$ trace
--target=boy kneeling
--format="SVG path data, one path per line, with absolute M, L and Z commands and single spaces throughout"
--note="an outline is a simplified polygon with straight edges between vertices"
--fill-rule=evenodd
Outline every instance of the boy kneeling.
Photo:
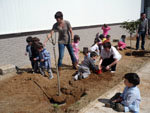
M 106 107 L 110 107 L 114 109 L 119 112 L 128 112 L 139 113 L 139 106 L 141 99 L 140 92 L 137 86 L 135 85 L 138 85 L 140 83 L 140 79 L 136 73 L 127 73 L 126 75 L 125 73 L 124 80 L 125 78 L 124 82 L 125 86 L 126 86 L 123 92 L 124 93 L 116 93 L 115 96 L 113 96 L 110 100 L 110 102 L 105 104 Z
M 74 76 L 74 80 L 78 80 L 86 78 L 90 75 L 88 74 L 91 74 L 90 69 L 95 72 L 99 70 L 98 66 L 94 65 L 96 64 L 94 63 L 98 56 L 96 52 L 91 52 L 90 57 L 87 57 L 83 60 L 85 61 L 82 61 L 81 65 L 79 65 L 78 71 L 76 75 Z

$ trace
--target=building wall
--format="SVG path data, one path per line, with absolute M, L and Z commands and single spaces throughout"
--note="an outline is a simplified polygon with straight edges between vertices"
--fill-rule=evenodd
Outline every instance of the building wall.
M 73 28 L 74 27 L 80 26 L 97 25 L 107 23 L 117 23 L 129 20 L 134 20 L 138 19 L 140 15 L 141 5 L 141 0 L 0 0 L 0 13 L 1 17 L 0 22 L 0 34 L 19 33 L 21 32 L 34 31 L 40 30 L 51 29 L 53 24 L 55 23 L 54 15 L 56 11 L 62 11 L 64 14 L 64 19 L 69 20 Z
M 18 66 L 22 66 L 30 64 L 28 56 L 24 56 L 26 44 L 26 38 L 28 35 L 26 36 L 22 36 L 10 38 L 4 37 L 6 38 L 0 39 L 0 66 L 8 64 L 13 64 Z M 102 32 L 102 31 L 100 27 L 94 27 L 96 28 L 91 28 L 83 29 L 73 30 L 74 35 L 75 34 L 78 34 L 81 38 L 81 40 L 79 46 L 79 47 L 82 52 L 83 48 L 84 47 L 91 47 L 92 43 L 93 44 L 96 33 L 100 32 L 101 34 Z M 109 33 L 111 36 L 111 40 L 116 39 L 120 39 L 121 35 L 129 35 L 124 29 L 120 28 L 120 25 L 114 25 L 109 27 L 111 27 L 111 29 Z M 49 52 L 50 52 L 52 60 L 52 62 L 54 61 L 53 48 L 51 43 L 49 42 L 48 41 L 46 47 Z M 44 41 L 47 36 L 47 33 L 43 33 L 45 34 L 31 35 L 32 36 L 38 36 L 36 37 L 40 38 L 41 42 L 45 42 Z M 67 50 L 65 50 L 65 54 L 63 62 L 67 63 L 69 59 L 71 58 L 67 59 L 67 62 L 65 61 L 68 54 Z M 56 49 L 57 57 L 58 59 L 58 44 L 56 44 Z M 56 34 L 56 37 L 58 37 L 58 34 Z M 54 66 L 53 64 L 52 66 Z
M 150 19 L 150 0 L 145 0 L 144 6 L 145 8 L 145 13 L 147 14 L 147 18 Z

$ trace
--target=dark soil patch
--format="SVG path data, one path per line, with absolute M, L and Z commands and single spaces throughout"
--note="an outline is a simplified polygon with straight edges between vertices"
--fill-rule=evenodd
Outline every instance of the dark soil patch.
M 74 81 L 72 76 L 75 72 L 77 70 L 73 70 L 71 66 L 64 65 L 63 69 L 62 69 L 60 78 L 61 94 L 62 95 L 58 96 L 57 79 L 56 73 L 54 73 L 54 79 L 50 80 L 49 81 L 48 77 L 44 77 L 39 74 L 33 74 L 25 72 L 23 72 L 23 73 L 8 79 L 0 82 L 0 112 L 3 113 L 11 113 L 9 112 L 16 113 L 50 113 L 65 113 L 63 112 L 72 113 L 76 113 L 82 108 L 87 105 L 90 101 L 92 101 L 119 83 L 126 72 L 134 72 L 141 67 L 149 60 L 148 57 L 142 57 L 128 56 L 124 55 L 125 53 L 131 51 L 129 50 L 125 50 L 119 52 L 122 54 L 122 58 L 119 62 L 117 66 L 117 70 L 115 74 L 112 74 L 109 72 L 102 73 L 101 75 L 97 75 L 93 73 L 87 78 L 78 81 Z M 83 56 L 81 55 L 81 59 L 83 59 Z

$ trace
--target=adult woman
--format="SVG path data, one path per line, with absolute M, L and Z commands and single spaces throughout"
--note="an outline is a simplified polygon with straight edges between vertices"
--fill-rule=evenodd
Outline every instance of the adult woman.
M 58 31 L 59 35 L 58 42 L 59 54 L 58 65 L 58 69 L 61 70 L 62 62 L 64 55 L 64 51 L 66 46 L 67 48 L 69 53 L 72 61 L 73 67 L 74 68 L 76 68 L 76 61 L 77 63 L 75 56 L 73 52 L 73 49 L 71 43 L 71 38 L 73 41 L 73 34 L 71 26 L 69 22 L 65 20 L 63 20 L 63 16 L 62 12 L 58 11 L 57 13 L 56 11 L 55 18 L 57 22 L 53 25 L 52 31 L 51 29 L 50 33 L 44 43 L 45 45 L 46 43 L 51 36 L 53 35 L 54 31 Z
M 103 49 L 101 51 L 101 55 L 100 59 L 99 68 L 102 69 L 102 68 L 106 70 L 111 70 L 111 71 L 113 74 L 116 70 L 116 66 L 117 62 L 121 59 L 121 54 L 117 51 L 115 47 L 111 46 L 111 43 L 109 42 L 105 42 L 103 45 Z

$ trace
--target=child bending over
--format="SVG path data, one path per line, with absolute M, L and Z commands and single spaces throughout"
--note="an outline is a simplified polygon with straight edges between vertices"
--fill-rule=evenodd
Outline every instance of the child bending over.
M 94 62 L 97 58 L 98 57 L 97 53 L 93 52 L 91 52 L 90 57 L 91 58 L 87 57 L 83 60 L 85 61 L 82 61 L 81 65 L 79 65 L 78 72 L 74 77 L 74 80 L 78 80 L 86 78 L 91 74 L 90 69 L 95 72 L 99 70 L 98 67 L 99 66 L 96 66 Z
M 125 88 L 123 92 L 124 93 L 116 93 L 115 96 L 114 96 L 111 98 L 109 103 L 105 104 L 106 107 L 110 107 L 118 111 L 119 112 L 128 112 L 139 113 L 139 105 L 141 100 L 140 91 L 138 87 L 136 86 L 140 83 L 140 79 L 139 76 L 135 73 L 127 73 L 126 75 L 125 73 L 124 79 L 124 83 L 126 87 Z

